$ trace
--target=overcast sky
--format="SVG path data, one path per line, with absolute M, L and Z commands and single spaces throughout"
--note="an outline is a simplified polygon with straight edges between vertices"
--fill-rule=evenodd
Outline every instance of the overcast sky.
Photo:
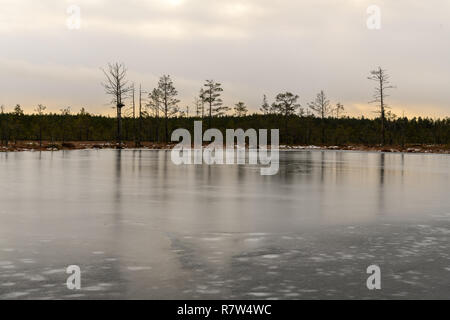
M 244 101 L 251 111 L 257 110 L 265 93 L 271 101 L 276 93 L 287 90 L 298 94 L 304 107 L 322 88 L 333 103 L 340 101 L 345 105 L 347 114 L 354 116 L 373 116 L 374 106 L 367 103 L 371 100 L 373 84 L 367 78 L 369 71 L 380 65 L 388 70 L 397 89 L 392 91 L 388 101 L 397 115 L 426 115 L 434 117 L 450 116 L 450 0 L 392 0 L 388 1 L 374 0 L 241 0 L 79 0 L 75 1 L 55 0 L 2 0 L 0 4 L 0 104 L 4 104 L 9 111 L 18 102 L 30 113 L 38 103 L 45 104 L 51 112 L 67 105 L 76 111 L 83 107 L 94 113 L 114 114 L 101 86 L 102 74 L 99 68 L 111 61 L 125 62 L 129 70 L 129 79 L 149 90 L 156 86 L 158 76 L 170 73 L 179 92 L 182 107 L 190 105 L 205 79 L 213 79 L 223 84 L 225 105 L 233 106 L 237 101 Z M 367 8 L 373 4 L 381 8 L 381 30 L 370 30 L 367 26 Z M 67 27 L 69 5 L 77 5 L 81 10 L 81 28 L 72 30 Z

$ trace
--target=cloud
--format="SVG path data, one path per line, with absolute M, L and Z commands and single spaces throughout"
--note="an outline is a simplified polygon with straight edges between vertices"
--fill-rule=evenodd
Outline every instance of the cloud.
M 373 116 L 373 106 L 367 104 L 372 94 L 373 84 L 365 78 L 370 70 L 380 65 L 389 70 L 396 88 L 388 101 L 394 108 L 416 114 L 449 115 L 448 71 L 450 67 L 450 44 L 446 40 L 450 34 L 448 18 L 450 3 L 444 0 L 437 0 L 432 3 L 418 0 L 377 1 L 382 13 L 381 30 L 371 31 L 366 28 L 367 8 L 373 2 L 366 0 L 337 1 L 333 0 L 278 1 L 268 0 L 127 0 L 79 0 L 61 1 L 3 0 L 0 15 L 0 34 L 2 38 L 0 85 L 8 88 L 3 98 L 6 102 L 48 100 L 50 104 L 82 104 L 91 106 L 95 112 L 104 111 L 106 98 L 98 84 L 101 79 L 99 68 L 109 61 L 124 61 L 130 69 L 130 80 L 141 82 L 148 91 L 156 85 L 157 77 L 162 74 L 172 74 L 180 94 L 182 105 L 190 104 L 205 79 L 213 78 L 223 83 L 225 104 L 232 105 L 239 100 L 245 101 L 254 112 L 258 109 L 263 93 L 273 98 L 279 91 L 289 90 L 299 94 L 303 106 L 317 94 L 323 88 L 333 102 L 340 101 L 348 106 L 349 114 Z M 69 5 L 78 5 L 81 10 L 81 30 L 68 30 L 66 24 L 68 16 L 66 10 Z

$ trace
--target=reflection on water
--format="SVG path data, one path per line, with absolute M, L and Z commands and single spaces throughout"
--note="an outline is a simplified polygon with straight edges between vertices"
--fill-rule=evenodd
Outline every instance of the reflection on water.
M 217 165 L 176 166 L 171 163 L 169 151 L 121 150 L 82 151 L 3 153 L 0 157 L 0 298 L 159 298 L 250 298 L 284 299 L 317 298 L 450 298 L 450 201 L 448 196 L 450 164 L 449 155 L 421 155 L 320 151 L 281 152 L 279 175 L 261 177 L 258 166 Z M 65 268 L 73 263 L 82 269 L 82 290 L 72 292 L 65 287 Z M 366 267 L 377 263 L 382 269 L 382 290 L 375 292 L 366 290 Z

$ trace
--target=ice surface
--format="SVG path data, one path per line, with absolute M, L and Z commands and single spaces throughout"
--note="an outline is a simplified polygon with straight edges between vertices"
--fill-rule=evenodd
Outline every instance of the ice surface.
M 83 151 L 0 153 L 0 299 L 56 299 L 121 298 L 168 299 L 172 298 L 209 299 L 398 298 L 450 298 L 450 157 L 446 155 L 412 155 L 327 151 L 293 151 L 280 153 L 280 173 L 275 176 L 261 176 L 254 166 L 174 166 L 170 160 L 170 151 L 145 151 L 81 150 Z M 382 271 L 382 291 L 368 291 L 366 287 L 366 267 L 378 264 Z M 68 265 L 79 265 L 82 273 L 81 290 L 69 290 L 66 286 Z

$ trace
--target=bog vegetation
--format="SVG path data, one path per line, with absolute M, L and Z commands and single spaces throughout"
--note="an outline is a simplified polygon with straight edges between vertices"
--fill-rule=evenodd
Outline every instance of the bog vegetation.
M 374 98 L 372 102 L 376 104 L 375 110 L 379 115 L 374 119 L 349 117 L 345 115 L 345 106 L 338 102 L 332 104 L 324 91 L 320 91 L 314 100 L 305 104 L 300 104 L 300 98 L 296 93 L 286 92 L 278 93 L 271 102 L 264 94 L 258 113 L 249 114 L 247 105 L 239 100 L 232 106 L 225 106 L 221 98 L 223 90 L 221 83 L 208 79 L 201 88 L 192 105 L 181 109 L 178 94 L 171 76 L 163 75 L 154 89 L 148 91 L 129 83 L 126 77 L 126 69 L 123 64 L 113 63 L 102 69 L 105 77 L 103 87 L 117 113 L 115 117 L 90 114 L 85 108 L 75 112 L 69 107 L 61 108 L 60 113 L 47 113 L 45 106 L 38 104 L 32 114 L 25 114 L 19 103 L 9 111 L 2 105 L 0 112 L 0 143 L 5 146 L 24 140 L 55 142 L 82 141 L 114 141 L 120 146 L 123 141 L 133 141 L 137 147 L 144 142 L 165 143 L 170 141 L 171 132 L 179 127 L 193 130 L 194 120 L 202 120 L 204 128 L 213 127 L 224 131 L 228 128 L 280 129 L 280 144 L 315 145 L 338 145 L 361 144 L 369 146 L 378 145 L 436 144 L 441 145 L 450 145 L 450 118 L 440 119 L 398 117 L 392 113 L 386 103 L 388 90 L 396 88 L 390 84 L 386 70 L 379 68 L 370 72 L 368 78 L 375 83 Z

